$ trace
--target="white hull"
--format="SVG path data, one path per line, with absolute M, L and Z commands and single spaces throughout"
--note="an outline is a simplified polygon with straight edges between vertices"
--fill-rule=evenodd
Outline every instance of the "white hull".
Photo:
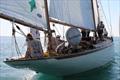
M 22 60 L 6 61 L 7 64 L 13 67 L 18 68 L 31 68 L 29 69 L 33 70 L 37 72 L 40 72 L 52 75 L 61 76 L 69 75 L 78 73 L 82 72 L 95 68 L 99 67 L 107 63 L 112 60 L 114 55 L 113 44 L 111 43 L 107 45 L 102 48 L 103 45 L 101 45 L 101 48 L 95 49 L 91 51 L 88 51 L 89 53 L 86 52 L 87 54 L 75 56 L 70 58 L 63 58 L 59 59 L 53 58 L 46 59 L 36 60 Z

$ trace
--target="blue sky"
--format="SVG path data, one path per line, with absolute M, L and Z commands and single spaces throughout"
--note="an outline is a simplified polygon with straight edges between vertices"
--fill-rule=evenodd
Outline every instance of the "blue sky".
M 120 9 L 120 0 L 98 0 L 99 3 L 100 1 L 103 7 L 103 9 L 107 19 L 108 25 L 106 23 L 104 15 L 101 15 L 102 18 L 104 22 L 106 27 L 110 24 L 111 21 L 112 29 L 112 33 L 114 36 L 118 36 L 119 34 L 119 23 Z M 2 19 L 0 19 L 0 36 L 10 36 L 12 32 L 11 33 L 11 29 L 10 31 L 12 25 L 11 24 L 10 22 Z M 26 29 L 25 27 L 23 31 L 27 32 L 29 31 L 27 30 L 28 31 L 24 30 Z M 102 9 L 100 9 L 100 12 L 102 12 Z M 108 27 L 107 30 L 109 30 Z

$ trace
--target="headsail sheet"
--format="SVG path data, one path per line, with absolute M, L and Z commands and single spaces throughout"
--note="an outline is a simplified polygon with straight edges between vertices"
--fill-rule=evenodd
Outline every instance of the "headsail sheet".
M 46 29 L 47 27 L 47 25 L 45 15 L 45 11 L 44 0 L 0 0 L 0 13 L 8 16 L 15 17 L 13 18 L 18 19 L 24 21 L 24 22 L 32 24 Z
M 50 3 L 49 7 L 50 6 L 49 16 L 52 18 L 55 18 L 56 19 L 64 22 L 70 24 L 77 26 L 82 27 L 86 29 L 92 29 L 92 31 L 95 27 L 94 26 L 94 19 L 93 14 L 92 3 L 91 1 L 93 0 L 51 0 Z

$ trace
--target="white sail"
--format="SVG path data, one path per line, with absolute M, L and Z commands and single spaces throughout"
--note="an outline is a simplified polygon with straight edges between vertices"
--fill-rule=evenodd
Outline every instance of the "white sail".
M 52 18 L 54 18 L 61 21 L 65 22 L 65 23 L 80 27 L 82 27 L 86 29 L 93 29 L 95 28 L 94 23 L 94 19 L 93 15 L 94 17 L 93 12 L 92 3 L 91 1 L 93 0 L 51 0 L 50 3 L 49 7 L 50 6 L 49 16 Z
M 46 29 L 47 27 L 47 25 L 45 15 L 45 11 L 44 0 L 0 0 L 0 14 L 3 14 L 8 16 L 13 17 L 16 19 L 18 19 L 23 21 L 27 23 L 33 24 L 35 25 Z

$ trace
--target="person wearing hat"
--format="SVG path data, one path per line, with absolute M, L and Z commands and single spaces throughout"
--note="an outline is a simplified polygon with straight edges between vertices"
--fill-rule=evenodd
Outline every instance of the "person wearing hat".
M 26 39 L 27 45 L 27 49 L 26 53 L 25 58 L 39 58 L 43 56 L 43 52 L 41 42 L 39 40 L 35 39 L 34 40 L 32 36 L 29 32 L 29 34 L 27 34 Z

